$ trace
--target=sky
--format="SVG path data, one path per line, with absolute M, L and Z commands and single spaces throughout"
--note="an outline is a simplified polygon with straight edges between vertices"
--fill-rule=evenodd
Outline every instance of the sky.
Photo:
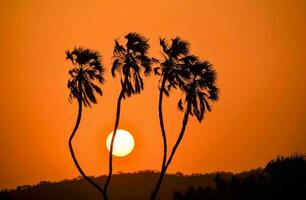
M 85 110 L 80 126 L 73 143 L 78 160 L 87 174 L 96 176 L 107 173 L 108 167 L 108 153 L 105 142 L 114 125 L 116 104 L 120 89 L 120 80 L 112 77 L 110 73 L 114 40 L 117 38 L 124 42 L 124 37 L 129 31 L 138 32 L 150 39 L 150 55 L 161 59 L 161 50 L 158 42 L 160 37 L 172 38 L 179 36 L 191 43 L 191 52 L 212 63 L 218 74 L 217 84 L 220 89 L 220 101 L 214 104 L 212 112 L 206 114 L 204 122 L 200 124 L 195 118 L 189 121 L 184 138 L 168 171 L 171 173 L 179 171 L 187 174 L 226 171 L 238 172 L 259 167 L 264 167 L 267 162 L 278 155 L 288 155 L 295 152 L 306 152 L 306 2 L 302 0 L 259 0 L 253 1 L 235 0 L 231 1 L 223 0 L 148 0 L 144 1 L 132 0 L 128 1 L 80 0 L 0 0 L 0 58 L 1 64 L 0 93 L 0 189 L 17 187 L 17 185 L 34 184 L 42 180 L 56 181 L 74 178 L 79 175 L 70 156 L 68 145 L 68 139 L 74 126 L 77 115 L 77 102 L 68 103 L 69 91 L 66 86 L 69 77 L 67 73 L 71 65 L 65 58 L 65 50 L 80 46 L 97 50 L 101 53 L 106 70 L 106 81 L 102 88 L 104 93 L 103 97 L 98 97 L 98 104 Z M 140 94 L 123 101 L 119 128 L 129 130 L 135 138 L 135 148 L 129 156 L 114 159 L 114 171 L 131 172 L 148 169 L 160 169 L 162 158 L 162 140 L 158 117 L 158 78 L 153 75 L 145 79 L 145 90 Z M 170 148 L 172 148 L 181 127 L 182 115 L 177 109 L 177 103 L 180 92 L 172 92 L 171 98 L 164 98 L 164 118 Z

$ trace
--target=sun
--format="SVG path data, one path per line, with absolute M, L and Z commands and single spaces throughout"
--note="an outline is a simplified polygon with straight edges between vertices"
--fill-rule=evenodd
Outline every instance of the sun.
M 119 157 L 123 157 L 129 155 L 132 151 L 134 147 L 134 139 L 132 135 L 132 134 L 125 130 L 121 129 L 117 129 L 117 132 L 114 141 L 113 152 L 111 153 L 115 156 Z M 109 152 L 110 150 L 110 145 L 113 133 L 112 131 L 108 136 L 106 142 L 106 146 L 108 150 Z

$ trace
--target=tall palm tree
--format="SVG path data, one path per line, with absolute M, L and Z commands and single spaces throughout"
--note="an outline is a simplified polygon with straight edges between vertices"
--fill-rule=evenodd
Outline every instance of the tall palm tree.
M 162 48 L 162 53 L 164 60 L 160 63 L 160 67 L 156 67 L 154 70 L 155 74 L 160 75 L 159 84 L 160 82 L 159 91 L 160 89 L 159 96 L 159 105 L 158 103 L 159 118 L 162 135 L 163 141 L 163 157 L 160 176 L 151 195 L 151 199 L 155 199 L 158 192 L 160 188 L 163 178 L 163 174 L 165 174 L 165 167 L 167 159 L 167 141 L 166 134 L 164 126 L 162 105 L 163 101 L 163 95 L 169 96 L 171 88 L 177 88 L 178 84 L 181 79 L 180 77 L 185 77 L 185 71 L 180 70 L 182 66 L 181 63 L 181 59 L 189 54 L 189 45 L 187 41 L 183 40 L 179 37 L 177 37 L 171 40 L 171 45 L 167 42 L 165 38 L 160 38 L 160 44 Z
M 204 117 L 206 111 L 211 111 L 211 102 L 216 102 L 219 98 L 219 90 L 216 85 L 216 73 L 211 64 L 207 61 L 202 61 L 196 60 L 192 61 L 188 58 L 183 61 L 184 65 L 188 67 L 184 70 L 189 74 L 189 78 L 186 80 L 182 80 L 179 86 L 182 91 L 184 95 L 184 100 L 182 97 L 178 102 L 178 109 L 181 111 L 185 111 L 184 114 L 181 130 L 176 142 L 172 149 L 171 153 L 167 162 L 165 166 L 166 170 L 167 170 L 180 143 L 183 138 L 187 124 L 189 115 L 195 116 L 200 123 L 201 123 Z
M 104 75 L 104 68 L 101 62 L 101 57 L 98 52 L 89 49 L 78 47 L 80 48 L 75 48 L 71 51 L 67 50 L 66 53 L 66 59 L 70 60 L 73 64 L 73 68 L 69 72 L 70 78 L 67 85 L 70 90 L 69 100 L 70 102 L 74 99 L 76 99 L 78 103 L 78 114 L 75 126 L 70 136 L 69 141 L 69 147 L 71 155 L 76 166 L 79 172 L 85 180 L 86 180 L 95 188 L 100 192 L 103 197 L 104 194 L 103 189 L 86 175 L 80 166 L 75 156 L 74 149 L 73 151 L 72 141 L 79 126 L 81 120 L 82 112 L 82 106 L 91 107 L 91 103 L 97 103 L 96 99 L 95 94 L 96 93 L 102 96 L 102 91 L 96 83 L 97 82 L 101 84 L 104 82 L 103 73 Z
M 111 180 L 112 174 L 112 157 L 113 147 L 114 141 L 118 127 L 120 118 L 121 101 L 127 97 L 140 93 L 144 88 L 143 78 L 141 73 L 143 69 L 145 75 L 148 76 L 152 69 L 152 64 L 158 60 L 148 57 L 148 51 L 149 47 L 148 40 L 141 35 L 137 33 L 131 32 L 126 35 L 125 38 L 127 41 L 125 46 L 121 45 L 119 41 L 115 39 L 115 44 L 113 52 L 113 56 L 114 60 L 111 72 L 115 78 L 116 72 L 120 74 L 121 78 L 121 90 L 117 102 L 117 106 L 116 117 L 112 139 L 111 140 L 109 156 L 109 171 L 107 179 L 104 186 L 104 191 L 106 198 L 109 184 Z
M 166 153 L 164 153 L 162 168 L 158 181 L 151 195 L 151 199 L 156 199 L 159 190 L 167 170 L 180 143 L 184 135 L 188 120 L 189 115 L 195 115 L 200 122 L 203 120 L 204 116 L 206 110 L 209 111 L 211 110 L 210 101 L 218 101 L 218 89 L 215 84 L 216 76 L 216 72 L 213 70 L 211 65 L 207 61 L 201 62 L 196 56 L 190 55 L 188 51 L 184 51 L 187 53 L 182 54 L 181 57 L 175 60 L 175 64 L 171 64 L 171 69 L 168 77 L 168 84 L 165 90 L 168 95 L 171 88 L 175 88 L 179 87 L 182 91 L 186 99 L 180 99 L 178 103 L 178 107 L 180 111 L 185 111 L 181 131 L 168 159 Z M 164 53 L 168 48 L 164 48 L 162 43 L 161 43 Z M 166 145 L 165 135 L 163 135 L 164 145 Z M 188 43 L 181 40 L 185 44 L 187 44 L 187 50 L 188 50 Z M 181 48 L 186 46 L 181 45 Z M 165 68 L 164 66 L 161 67 Z

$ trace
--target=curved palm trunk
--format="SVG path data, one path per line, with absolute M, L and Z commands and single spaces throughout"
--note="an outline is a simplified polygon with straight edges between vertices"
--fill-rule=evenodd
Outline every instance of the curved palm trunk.
M 103 189 L 96 183 L 87 176 L 81 168 L 75 156 L 75 155 L 72 144 L 73 137 L 74 137 L 77 130 L 79 126 L 81 120 L 82 112 L 82 104 L 81 100 L 78 100 L 79 109 L 78 110 L 78 115 L 76 123 L 72 133 L 70 136 L 69 141 L 69 147 L 71 155 L 73 159 L 74 163 L 76 166 L 79 172 L 85 180 L 86 180 L 94 187 L 100 192 L 104 199 L 105 199 L 103 192 Z
M 163 159 L 162 163 L 160 176 L 151 195 L 151 199 L 155 199 L 160 188 L 162 181 L 163 177 L 161 176 L 164 172 L 165 164 L 166 166 L 167 154 L 167 142 L 165 130 L 164 125 L 162 107 L 163 95 L 165 87 L 166 79 L 165 75 L 162 80 L 162 83 L 159 95 L 159 104 L 158 108 L 159 112 L 159 118 L 161 130 L 162 131 L 163 143 L 164 150 L 163 155 Z
M 168 160 L 165 167 L 165 171 L 167 170 L 171 162 L 178 147 L 180 143 L 183 138 L 186 128 L 187 124 L 190 111 L 191 105 L 191 103 L 188 103 L 187 108 L 187 110 L 185 111 L 182 127 L 178 138 L 172 150 Z
M 162 105 L 164 90 L 165 90 L 166 76 L 164 76 L 162 82 L 162 84 L 159 96 L 159 113 L 160 125 L 162 133 L 163 141 L 164 150 L 162 166 L 161 170 L 165 166 L 167 157 L 167 142 L 166 135 L 165 131 L 163 118 Z
M 104 192 L 105 200 L 107 200 L 108 199 L 107 192 L 109 184 L 111 180 L 112 174 L 112 159 L 113 147 L 114 141 L 117 131 L 119 123 L 120 117 L 120 115 L 121 101 L 124 95 L 124 89 L 123 87 L 119 95 L 117 102 L 117 106 L 116 117 L 114 129 L 111 141 L 109 156 L 109 171 L 107 179 L 104 186 Z
M 159 181 L 157 182 L 160 182 L 159 187 L 156 191 L 156 192 L 151 194 L 151 200 L 155 200 L 156 199 L 162 182 L 168 168 L 171 162 L 178 147 L 180 143 L 183 138 L 186 128 L 188 120 L 189 115 L 189 111 L 191 107 L 191 105 L 192 104 L 188 103 L 187 108 L 184 115 L 182 127 L 178 138 L 175 144 L 172 149 L 171 153 L 168 160 L 164 166 L 159 178 Z

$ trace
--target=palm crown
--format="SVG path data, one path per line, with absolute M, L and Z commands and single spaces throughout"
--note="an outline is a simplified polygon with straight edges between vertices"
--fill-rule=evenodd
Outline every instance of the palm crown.
M 179 37 L 173 38 L 170 46 L 164 38 L 160 39 L 160 44 L 162 48 L 162 54 L 165 60 L 161 63 L 160 67 L 156 67 L 154 70 L 155 74 L 161 75 L 165 80 L 165 84 L 164 93 L 168 96 L 171 88 L 173 87 L 176 88 L 178 84 L 182 81 L 180 80 L 186 78 L 185 70 L 182 70 L 183 66 L 181 64 L 184 57 L 188 56 L 189 52 L 189 45 L 187 41 L 183 40 Z
M 125 46 L 121 45 L 119 41 L 115 39 L 115 45 L 114 49 L 113 54 L 114 59 L 111 73 L 115 77 L 116 72 L 119 72 L 121 76 L 121 80 L 122 88 L 124 91 L 123 97 L 130 96 L 133 94 L 141 93 L 139 92 L 144 89 L 144 84 L 140 73 L 142 68 L 143 68 L 145 75 L 149 75 L 152 69 L 151 65 L 158 60 L 148 57 L 148 51 L 149 47 L 148 40 L 139 34 L 137 33 L 130 33 L 125 36 L 125 38 L 127 41 Z
M 66 59 L 69 59 L 72 63 L 74 67 L 68 72 L 71 77 L 68 81 L 67 86 L 70 90 L 69 100 L 71 101 L 75 98 L 86 107 L 88 106 L 91 107 L 91 103 L 97 103 L 95 92 L 102 96 L 102 91 L 98 85 L 95 82 L 103 83 L 104 81 L 103 75 L 105 70 L 101 62 L 101 58 L 100 54 L 96 51 L 84 48 L 79 47 L 73 49 L 73 51 L 66 50 Z
M 218 100 L 219 96 L 219 90 L 216 86 L 216 73 L 211 64 L 207 61 L 201 61 L 197 58 L 193 56 L 189 56 L 191 57 L 186 57 L 182 60 L 184 68 L 183 69 L 188 76 L 184 79 L 180 79 L 180 83 L 179 85 L 185 97 L 184 99 L 181 98 L 178 103 L 179 110 L 183 111 L 187 105 L 187 112 L 192 115 L 195 115 L 200 122 L 203 120 L 204 116 L 206 110 L 211 111 L 210 101 L 214 102 Z

